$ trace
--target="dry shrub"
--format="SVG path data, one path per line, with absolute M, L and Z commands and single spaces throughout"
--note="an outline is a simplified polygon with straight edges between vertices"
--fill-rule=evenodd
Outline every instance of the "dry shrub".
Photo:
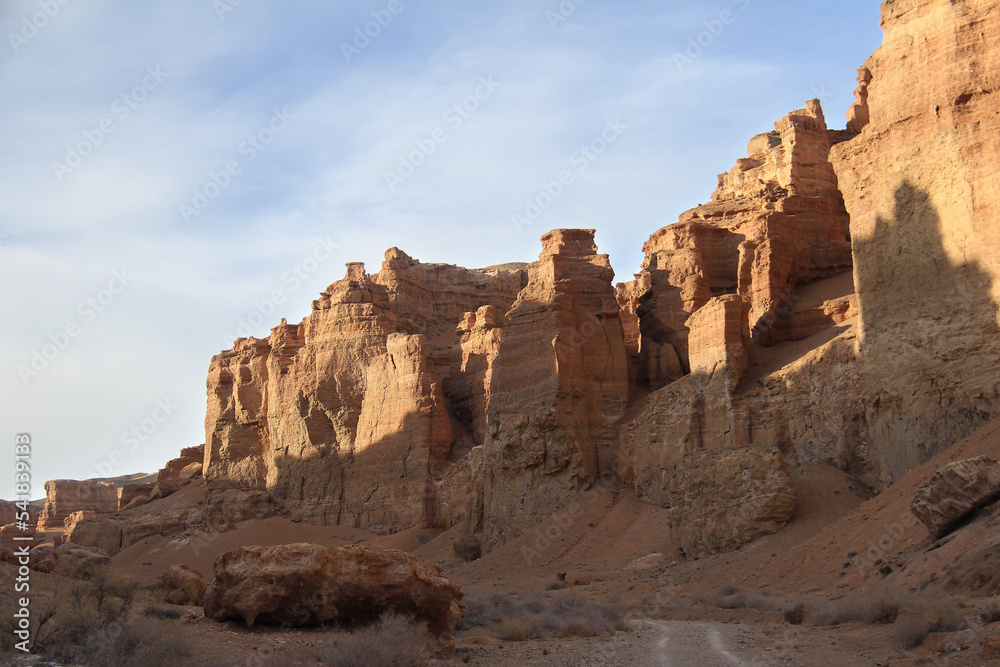
M 859 622 L 867 624 L 880 624 L 893 623 L 900 612 L 900 604 L 895 593 L 888 589 L 879 589 L 859 596 L 831 601 L 816 601 L 806 605 L 806 615 L 813 625 L 837 625 L 849 622 Z
M 376 624 L 348 633 L 338 633 L 331 642 L 321 653 L 322 664 L 334 667 L 410 667 L 419 661 L 428 643 L 428 635 L 425 629 L 410 617 L 391 613 L 384 615 Z
M 728 585 L 720 588 L 710 595 L 694 598 L 696 602 L 723 609 L 734 609 L 749 608 L 764 611 L 783 611 L 788 607 L 783 601 L 766 592 L 762 593 L 756 593 L 748 592 L 736 586 Z
M 159 604 L 155 603 L 147 605 L 143 611 L 143 614 L 148 617 L 160 620 L 175 620 L 181 618 L 188 609 L 178 606 L 166 604 Z
M 178 628 L 146 619 L 138 619 L 124 622 L 113 622 L 103 627 L 87 639 L 82 648 L 81 656 L 86 664 L 100 665 L 104 667 L 172 667 L 178 664 L 179 659 L 189 657 L 191 653 Z
M 478 626 L 488 628 L 501 638 L 514 641 L 547 637 L 592 636 L 609 634 L 624 627 L 625 608 L 616 601 L 590 599 L 576 592 L 557 594 L 519 594 L 511 592 L 467 597 L 468 612 L 457 629 L 464 630 Z
M 966 622 L 958 601 L 952 597 L 931 594 L 921 597 L 915 597 L 907 601 L 894 629 L 894 637 L 904 648 L 911 649 L 919 646 L 931 632 L 953 632 L 966 628 Z
M 1000 599 L 994 598 L 987 602 L 983 609 L 980 610 L 979 615 L 981 621 L 986 625 L 1000 621 Z

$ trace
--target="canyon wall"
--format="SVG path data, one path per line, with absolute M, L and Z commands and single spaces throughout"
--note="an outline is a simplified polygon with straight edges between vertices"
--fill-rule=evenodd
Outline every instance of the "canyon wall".
M 265 489 L 298 516 L 325 523 L 358 526 L 377 532 L 389 532 L 419 525 L 449 525 L 465 514 L 467 499 L 442 507 L 438 503 L 440 485 L 466 483 L 447 474 L 456 430 L 474 441 L 477 426 L 471 413 L 461 422 L 444 394 L 444 382 L 451 379 L 453 363 L 462 366 L 459 325 L 464 313 L 489 306 L 506 313 L 525 280 L 520 267 L 472 271 L 448 265 L 422 265 L 392 247 L 380 273 L 370 277 L 360 263 L 349 264 L 346 278 L 331 285 L 313 304 L 313 312 L 297 326 L 283 322 L 265 339 L 238 339 L 233 349 L 214 357 L 209 371 L 205 471 L 210 489 L 228 488 Z M 455 371 L 459 385 L 465 374 L 479 372 L 478 368 Z
M 488 434 L 483 453 L 482 500 L 484 544 L 489 549 L 519 535 L 590 487 L 602 473 L 614 473 L 618 440 L 614 425 L 623 415 L 629 394 L 629 364 L 608 255 L 597 254 L 593 230 L 555 230 L 542 237 L 543 248 L 538 260 L 528 266 L 528 283 L 507 315 L 491 375 L 487 412 Z
M 463 526 L 491 549 L 523 533 L 602 478 L 614 479 L 641 498 L 670 508 L 677 536 L 695 556 L 731 547 L 784 524 L 794 504 L 786 470 L 811 462 L 829 462 L 878 490 L 998 414 L 1000 237 L 993 224 L 999 190 L 993 161 L 997 148 L 1000 11 L 982 0 L 886 0 L 881 16 L 886 41 L 858 73 L 858 90 L 844 130 L 829 130 L 819 101 L 811 100 L 750 140 L 745 157 L 720 178 L 711 199 L 649 236 L 640 273 L 613 289 L 609 258 L 597 253 L 593 230 L 555 230 L 544 235 L 538 261 L 472 270 L 445 264 L 424 264 L 391 247 L 378 274 L 349 263 L 346 277 L 326 289 L 301 324 L 280 323 L 266 339 L 241 339 L 213 360 L 209 371 L 204 472 L 211 496 L 237 488 L 265 491 L 285 510 L 310 521 L 357 526 L 383 533 L 409 528 Z M 735 479 L 742 462 L 758 460 L 760 473 L 746 492 L 768 500 L 742 518 L 746 528 L 723 533 L 691 508 L 710 507 L 721 517 L 740 505 L 739 493 L 713 505 L 711 482 L 684 478 L 688 471 L 721 471 Z
M 883 43 L 859 72 L 858 101 L 848 115 L 859 136 L 834 147 L 833 161 L 850 214 L 859 312 L 860 395 L 864 396 L 865 439 L 882 484 L 891 482 L 919 463 L 998 416 L 1000 340 L 996 305 L 1000 300 L 1000 230 L 997 225 L 1000 181 L 996 160 L 1000 146 L 1000 58 L 1000 13 L 995 3 L 982 0 L 892 0 L 882 6 Z

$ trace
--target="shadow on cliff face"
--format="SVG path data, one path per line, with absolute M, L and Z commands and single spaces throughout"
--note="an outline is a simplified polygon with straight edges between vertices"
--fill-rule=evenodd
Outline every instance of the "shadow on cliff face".
M 942 236 L 941 217 L 927 193 L 905 181 L 895 189 L 893 219 L 878 218 L 871 238 L 854 238 L 855 274 L 862 326 L 860 350 L 862 381 L 860 396 L 869 445 L 883 482 L 888 483 L 995 417 L 999 383 L 996 371 L 998 346 L 997 305 L 990 296 L 990 276 L 974 262 L 956 264 L 946 253 Z
M 954 264 L 947 255 L 941 238 L 940 217 L 928 194 L 904 181 L 894 192 L 895 207 L 893 220 L 878 218 L 872 238 L 865 240 L 855 239 L 856 276 L 860 305 L 867 329 L 878 339 L 879 332 L 898 324 L 905 325 L 903 339 L 919 347 L 934 357 L 950 359 L 954 340 L 949 336 L 942 346 L 935 346 L 932 341 L 919 339 L 933 334 L 918 325 L 934 324 L 938 328 L 957 327 L 964 330 L 971 325 L 976 335 L 997 334 L 996 319 L 997 305 L 989 296 L 990 278 L 974 263 Z

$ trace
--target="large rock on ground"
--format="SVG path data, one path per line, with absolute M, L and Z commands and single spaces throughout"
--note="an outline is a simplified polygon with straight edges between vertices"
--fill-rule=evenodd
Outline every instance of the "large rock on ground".
M 92 580 L 106 569 L 110 563 L 110 558 L 101 550 L 91 547 L 85 547 L 70 543 L 65 543 L 54 548 L 54 553 L 57 565 L 56 573 L 69 578 L 83 580 Z
M 675 463 L 668 481 L 667 498 L 672 542 L 688 557 L 697 558 L 736 549 L 760 536 L 776 532 L 791 518 L 795 505 L 795 493 L 786 464 L 779 450 L 773 447 L 748 446 L 691 452 Z
M 168 604 L 200 606 L 203 602 L 207 586 L 203 576 L 196 570 L 184 565 L 174 565 L 158 577 L 156 590 Z
M 362 625 L 373 622 L 386 612 L 412 614 L 442 646 L 453 648 L 453 630 L 466 612 L 462 590 L 457 584 L 441 575 L 441 567 L 420 562 L 411 555 L 400 551 L 354 547 L 331 549 L 307 543 L 268 547 L 244 547 L 224 553 L 215 560 L 213 581 L 204 601 L 205 615 L 216 620 L 243 619 L 248 626 L 258 623 L 299 627 L 333 622 L 351 625 Z
M 110 556 L 118 553 L 123 547 L 122 541 L 123 533 L 122 524 L 116 517 L 87 515 L 86 511 L 72 514 L 67 520 L 66 541 L 80 546 L 97 548 Z
M 88 510 L 98 514 L 107 514 L 118 510 L 118 489 L 114 483 L 86 480 L 82 481 L 72 480 L 51 480 L 45 482 L 46 502 L 38 520 L 38 528 L 45 529 L 57 527 L 62 528 L 67 517 L 77 511 Z
M 924 524 L 935 539 L 942 537 L 952 530 L 974 511 L 1000 498 L 1000 463 L 987 456 L 981 456 L 947 464 L 934 473 L 932 477 L 920 487 L 914 496 L 911 506 L 912 513 Z

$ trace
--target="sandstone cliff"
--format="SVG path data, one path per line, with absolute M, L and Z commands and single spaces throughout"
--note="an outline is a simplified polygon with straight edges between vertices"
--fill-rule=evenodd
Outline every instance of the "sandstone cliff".
M 76 511 L 90 511 L 96 514 L 106 514 L 118 510 L 118 490 L 115 484 L 108 482 L 65 480 L 50 480 L 45 483 L 46 503 L 38 519 L 39 529 L 62 528 L 67 517 Z
M 603 473 L 614 473 L 617 437 L 614 424 L 623 416 L 629 392 L 629 367 L 619 309 L 612 285 L 613 272 L 606 255 L 598 255 L 593 230 L 555 230 L 542 237 L 543 249 L 538 261 L 528 266 L 528 283 L 509 312 L 492 368 L 487 415 L 489 432 L 484 448 L 481 494 L 485 542 L 488 549 L 520 534 L 588 488 Z
M 518 267 L 473 271 L 445 265 L 421 265 L 395 248 L 388 250 L 382 272 L 370 277 L 361 264 L 349 264 L 346 278 L 331 285 L 313 305 L 313 313 L 297 326 L 282 322 L 267 339 L 239 339 L 233 349 L 213 358 L 208 380 L 209 396 L 206 426 L 205 476 L 212 489 L 232 487 L 265 489 L 299 516 L 327 523 L 353 525 L 381 533 L 421 525 L 451 524 L 465 513 L 465 498 L 454 507 L 439 505 L 439 487 L 455 477 L 447 475 L 455 431 L 477 432 L 471 412 L 461 422 L 444 394 L 444 380 L 452 378 L 452 364 L 461 365 L 461 342 L 456 328 L 464 313 L 491 306 L 504 313 L 522 286 L 524 272 Z
M 1000 143 L 1000 49 L 996 47 L 1000 20 L 995 3 L 979 0 L 895 0 L 882 4 L 883 43 L 859 73 L 858 101 L 848 116 L 861 135 L 834 148 L 833 161 L 850 212 L 859 313 L 858 346 L 860 361 L 859 393 L 864 397 L 864 438 L 882 483 L 888 483 L 998 415 L 1000 380 L 997 305 L 1000 300 L 1000 236 L 996 224 L 1000 174 L 995 162 Z
M 775 452 L 773 470 L 826 461 L 879 489 L 998 414 L 1000 338 L 997 334 L 1000 258 L 991 216 L 998 191 L 996 94 L 1000 51 L 991 46 L 1000 30 L 1000 14 L 983 0 L 886 0 L 881 13 L 886 42 L 858 72 L 858 89 L 844 130 L 829 130 L 819 101 L 810 101 L 753 138 L 734 168 L 720 176 L 711 200 L 650 235 L 639 275 L 612 289 L 613 271 L 588 230 L 556 230 L 545 235 L 538 262 L 476 270 L 420 262 L 391 247 L 379 272 L 370 276 L 359 263 L 326 290 L 300 325 L 280 324 L 267 339 L 243 339 L 211 361 L 204 469 L 212 497 L 235 487 L 264 492 L 300 518 L 389 532 L 415 526 L 450 526 L 463 521 L 488 550 L 524 532 L 606 475 L 645 500 L 672 508 L 681 540 L 697 555 L 735 546 L 782 524 L 795 492 L 788 487 L 731 531 L 703 524 L 691 508 L 710 505 L 711 484 L 678 479 L 677 470 L 736 470 L 741 452 Z M 768 474 L 749 492 L 767 499 Z

